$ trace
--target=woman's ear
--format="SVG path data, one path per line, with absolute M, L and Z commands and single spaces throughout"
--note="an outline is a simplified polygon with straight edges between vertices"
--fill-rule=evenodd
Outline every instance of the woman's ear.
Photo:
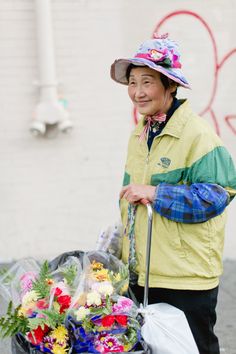
M 170 92 L 171 93 L 175 92 L 177 88 L 179 85 L 175 82 L 173 80 L 169 80 L 169 84 Z

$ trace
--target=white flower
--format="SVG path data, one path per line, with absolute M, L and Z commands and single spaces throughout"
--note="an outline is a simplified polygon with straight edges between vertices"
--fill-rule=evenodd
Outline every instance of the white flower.
M 38 296 L 36 291 L 33 290 L 28 292 L 23 296 L 22 301 L 22 305 L 23 307 L 32 302 L 32 301 L 35 302 L 38 300 Z
M 80 321 L 84 319 L 90 312 L 90 310 L 89 309 L 84 307 L 85 306 L 81 306 L 75 313 L 75 314 L 77 321 Z
M 107 295 L 111 296 L 110 295 L 113 293 L 114 289 L 112 285 L 108 282 L 101 282 L 98 287 L 98 289 L 97 289 L 100 294 L 105 296 Z
M 92 291 L 87 294 L 87 305 L 89 306 L 93 305 L 97 305 L 97 306 L 101 305 L 102 301 L 101 300 L 101 296 L 98 292 Z

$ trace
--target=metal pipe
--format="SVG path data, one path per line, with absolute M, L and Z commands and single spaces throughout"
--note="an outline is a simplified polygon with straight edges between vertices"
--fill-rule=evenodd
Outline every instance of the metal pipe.
M 143 307 L 146 308 L 148 304 L 149 281 L 150 263 L 151 250 L 152 232 L 153 211 L 151 204 L 147 199 L 142 199 L 141 198 L 140 203 L 147 207 L 148 223 L 147 235 L 146 250 L 146 258 L 145 277 L 144 295 L 143 302 Z
M 52 29 L 51 7 L 50 0 L 35 0 L 36 18 L 37 47 L 38 51 L 39 77 L 38 83 L 40 90 L 39 102 L 36 107 L 35 114 L 35 119 L 31 126 L 31 132 L 44 134 L 46 130 L 46 124 L 52 124 L 59 123 L 59 129 L 64 130 L 71 128 L 72 126 L 68 113 L 59 101 L 58 94 L 58 84 L 56 76 L 54 47 L 54 43 Z

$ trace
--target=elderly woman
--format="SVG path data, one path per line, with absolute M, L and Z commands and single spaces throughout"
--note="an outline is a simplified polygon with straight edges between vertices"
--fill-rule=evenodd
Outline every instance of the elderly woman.
M 188 100 L 176 98 L 178 86 L 189 88 L 189 84 L 181 70 L 180 55 L 176 44 L 166 36 L 159 37 L 145 41 L 132 58 L 116 60 L 111 67 L 111 77 L 117 82 L 128 86 L 128 94 L 135 107 L 142 116 L 130 138 L 122 190 L 120 194 L 120 204 L 124 233 L 122 256 L 123 261 L 129 264 L 131 275 L 131 286 L 138 301 L 142 303 L 145 277 L 145 252 L 147 228 L 147 217 L 145 207 L 137 204 L 143 197 L 151 202 L 154 210 L 152 243 L 149 282 L 149 303 L 166 302 L 184 311 L 198 347 L 200 354 L 219 354 L 218 340 L 213 330 L 216 320 L 216 310 L 219 278 L 222 272 L 222 257 L 226 218 L 226 207 L 236 194 L 236 170 L 229 154 L 220 139 L 205 121 L 192 111 Z

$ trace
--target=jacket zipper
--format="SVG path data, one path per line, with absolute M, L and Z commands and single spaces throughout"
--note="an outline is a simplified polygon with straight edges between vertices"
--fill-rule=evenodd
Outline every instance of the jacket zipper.
M 150 152 L 149 150 L 147 156 L 146 154 L 146 159 L 145 164 L 144 171 L 142 184 L 146 184 L 147 183 L 146 180 L 147 171 L 149 163 Z
M 144 171 L 142 184 L 147 184 L 146 178 L 149 162 L 150 158 L 150 154 L 153 147 L 153 144 L 152 145 L 150 151 L 149 149 L 147 154 L 146 157 Z M 154 144 L 154 139 L 155 141 L 158 137 L 159 139 L 159 136 L 157 136 L 155 137 L 154 138 L 153 142 Z M 157 143 L 158 146 L 160 140 Z

